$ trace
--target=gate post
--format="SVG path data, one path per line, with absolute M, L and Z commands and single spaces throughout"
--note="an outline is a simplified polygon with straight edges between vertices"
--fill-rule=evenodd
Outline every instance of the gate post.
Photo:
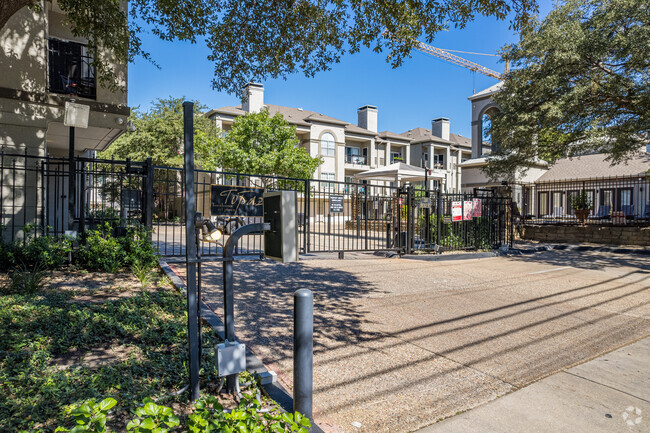
M 154 171 L 151 157 L 148 157 L 145 163 L 144 184 L 143 193 L 145 198 L 142 201 L 144 207 L 143 212 L 143 223 L 149 231 L 149 236 L 151 237 L 152 224 L 153 218 L 153 198 L 154 190 L 153 186 L 154 180 Z
M 198 332 L 198 313 L 199 300 L 197 294 L 197 249 L 195 229 L 196 207 L 194 191 L 194 140 L 193 103 L 186 100 L 183 104 L 184 116 L 184 181 L 185 186 L 186 268 L 188 327 L 189 362 L 190 384 L 190 400 L 194 401 L 199 398 L 199 374 L 200 366 Z
M 304 202 L 304 220 L 303 224 L 304 244 L 305 248 L 304 252 L 309 254 L 310 246 L 309 240 L 310 218 L 310 180 L 306 178 L 305 183 Z
M 436 246 L 440 247 L 441 238 L 442 220 L 443 217 L 442 212 L 442 193 L 440 189 L 438 189 L 437 192 L 436 218 Z
M 405 254 L 412 254 L 413 241 L 414 225 L 414 217 L 413 206 L 414 200 L 413 198 L 414 190 L 412 186 L 408 186 L 406 191 L 407 193 L 407 230 L 406 243 Z

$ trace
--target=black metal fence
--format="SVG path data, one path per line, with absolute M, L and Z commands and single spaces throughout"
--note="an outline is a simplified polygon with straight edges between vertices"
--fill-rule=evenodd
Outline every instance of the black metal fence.
M 510 205 L 509 198 L 469 195 L 453 195 L 413 188 L 374 185 L 366 183 L 348 183 L 325 180 L 311 180 L 195 170 L 195 186 L 196 208 L 204 217 L 213 219 L 224 230 L 226 238 L 241 225 L 262 221 L 255 217 L 211 217 L 211 186 L 215 184 L 258 187 L 269 190 L 295 190 L 297 198 L 298 245 L 300 253 L 393 250 L 409 252 L 489 248 L 512 244 Z M 144 162 L 81 158 L 74 159 L 75 206 L 69 207 L 69 159 L 0 152 L 0 158 L 0 222 L 4 239 L 11 241 L 24 237 L 24 227 L 34 226 L 37 234 L 61 235 L 70 230 L 81 232 L 107 224 L 114 229 L 138 222 L 152 229 L 152 240 L 162 256 L 183 256 L 185 252 L 185 222 L 183 169 L 153 165 L 150 158 Z M 237 247 L 237 254 L 263 254 L 263 235 L 250 235 L 243 238 Z M 453 204 L 470 202 L 474 205 L 477 199 L 476 215 L 457 221 L 452 220 Z M 202 242 L 201 255 L 222 254 L 220 244 Z
M 521 185 L 521 199 L 515 212 L 515 217 L 524 223 L 541 224 L 583 224 L 618 225 L 648 225 L 650 221 L 650 177 L 643 175 L 608 178 L 599 178 L 542 182 Z M 585 206 L 579 203 L 579 198 L 588 203 L 588 212 L 582 217 L 580 209 Z

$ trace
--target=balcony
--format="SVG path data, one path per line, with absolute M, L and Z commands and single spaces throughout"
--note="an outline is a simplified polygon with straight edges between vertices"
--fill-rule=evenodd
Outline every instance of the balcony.
M 49 91 L 54 93 L 71 94 L 86 98 L 94 99 L 96 96 L 96 90 L 95 69 L 93 65 L 93 58 L 86 46 L 81 44 L 53 39 L 49 39 L 48 44 L 49 72 Z
M 345 156 L 345 162 L 346 164 L 359 165 L 368 165 L 367 158 L 366 156 L 362 155 L 349 155 L 349 154 Z

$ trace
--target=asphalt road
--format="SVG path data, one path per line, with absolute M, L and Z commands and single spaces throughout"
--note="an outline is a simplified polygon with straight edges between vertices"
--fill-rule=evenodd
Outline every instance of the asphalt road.
M 312 289 L 315 301 L 314 385 L 315 418 L 325 431 L 364 432 L 409 432 L 482 404 L 557 372 L 650 335 L 650 256 L 570 251 L 550 251 L 531 255 L 445 261 L 428 261 L 378 258 L 372 256 L 346 254 L 346 260 L 305 260 L 291 265 L 268 262 L 244 262 L 235 264 L 236 329 L 239 340 L 247 343 L 290 390 L 292 376 L 292 293 L 299 288 Z M 204 301 L 221 314 L 221 266 L 203 265 Z

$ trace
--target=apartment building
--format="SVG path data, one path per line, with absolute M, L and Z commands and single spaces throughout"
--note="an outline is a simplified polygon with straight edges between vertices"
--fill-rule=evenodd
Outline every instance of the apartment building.
M 64 125 L 65 103 L 71 101 L 87 106 L 89 110 L 88 127 L 76 130 L 75 141 L 75 153 L 79 154 L 91 150 L 103 150 L 125 130 L 129 113 L 126 90 L 127 64 L 111 65 L 117 73 L 121 90 L 112 90 L 102 86 L 97 82 L 86 40 L 73 35 L 57 2 L 42 1 L 39 10 L 25 7 L 15 14 L 0 31 L 0 63 L 3 67 L 0 76 L 0 146 L 7 152 L 27 152 L 34 155 L 67 155 L 69 147 L 69 129 Z
M 458 165 L 471 157 L 471 142 L 468 138 L 450 132 L 450 122 L 448 118 L 438 118 L 433 120 L 431 129 L 417 128 L 405 132 L 401 135 L 410 139 L 410 151 L 413 164 L 429 170 L 429 175 L 432 180 L 430 188 L 440 188 L 447 192 L 460 192 L 462 168 Z
M 460 168 L 456 165 L 464 158 L 468 158 L 471 152 L 470 139 L 449 133 L 449 119 L 438 119 L 434 121 L 431 130 L 420 128 L 414 129 L 401 134 L 389 131 L 378 131 L 378 107 L 370 105 L 360 107 L 357 111 L 357 123 L 355 124 L 302 108 L 287 107 L 264 103 L 264 85 L 250 82 L 245 89 L 246 99 L 240 106 L 234 107 L 229 106 L 210 110 L 206 115 L 215 122 L 216 126 L 226 132 L 231 129 L 234 121 L 237 117 L 267 109 L 272 116 L 279 112 L 290 124 L 296 127 L 297 137 L 301 146 L 314 157 L 321 156 L 324 162 L 314 173 L 315 179 L 353 182 L 355 174 L 365 171 L 399 162 L 430 168 L 432 175 L 431 185 L 437 184 L 444 188 L 457 190 L 460 185 Z
M 110 64 L 116 73 L 120 90 L 112 90 L 97 83 L 92 57 L 88 49 L 86 40 L 73 35 L 56 0 L 48 1 L 36 1 L 37 8 L 24 7 L 14 14 L 0 31 L 0 130 L 0 175 L 3 179 L 0 200 L 0 227 L 6 227 L 2 235 L 9 239 L 22 236 L 22 227 L 33 223 L 67 226 L 67 212 L 61 221 L 51 220 L 58 211 L 68 208 L 70 192 L 68 185 L 68 165 L 61 160 L 46 160 L 45 156 L 68 157 L 71 143 L 74 155 L 90 154 L 104 149 L 126 129 L 129 112 L 126 92 L 127 64 Z M 67 102 L 77 104 L 88 127 L 75 129 L 71 140 L 71 128 L 64 124 Z

